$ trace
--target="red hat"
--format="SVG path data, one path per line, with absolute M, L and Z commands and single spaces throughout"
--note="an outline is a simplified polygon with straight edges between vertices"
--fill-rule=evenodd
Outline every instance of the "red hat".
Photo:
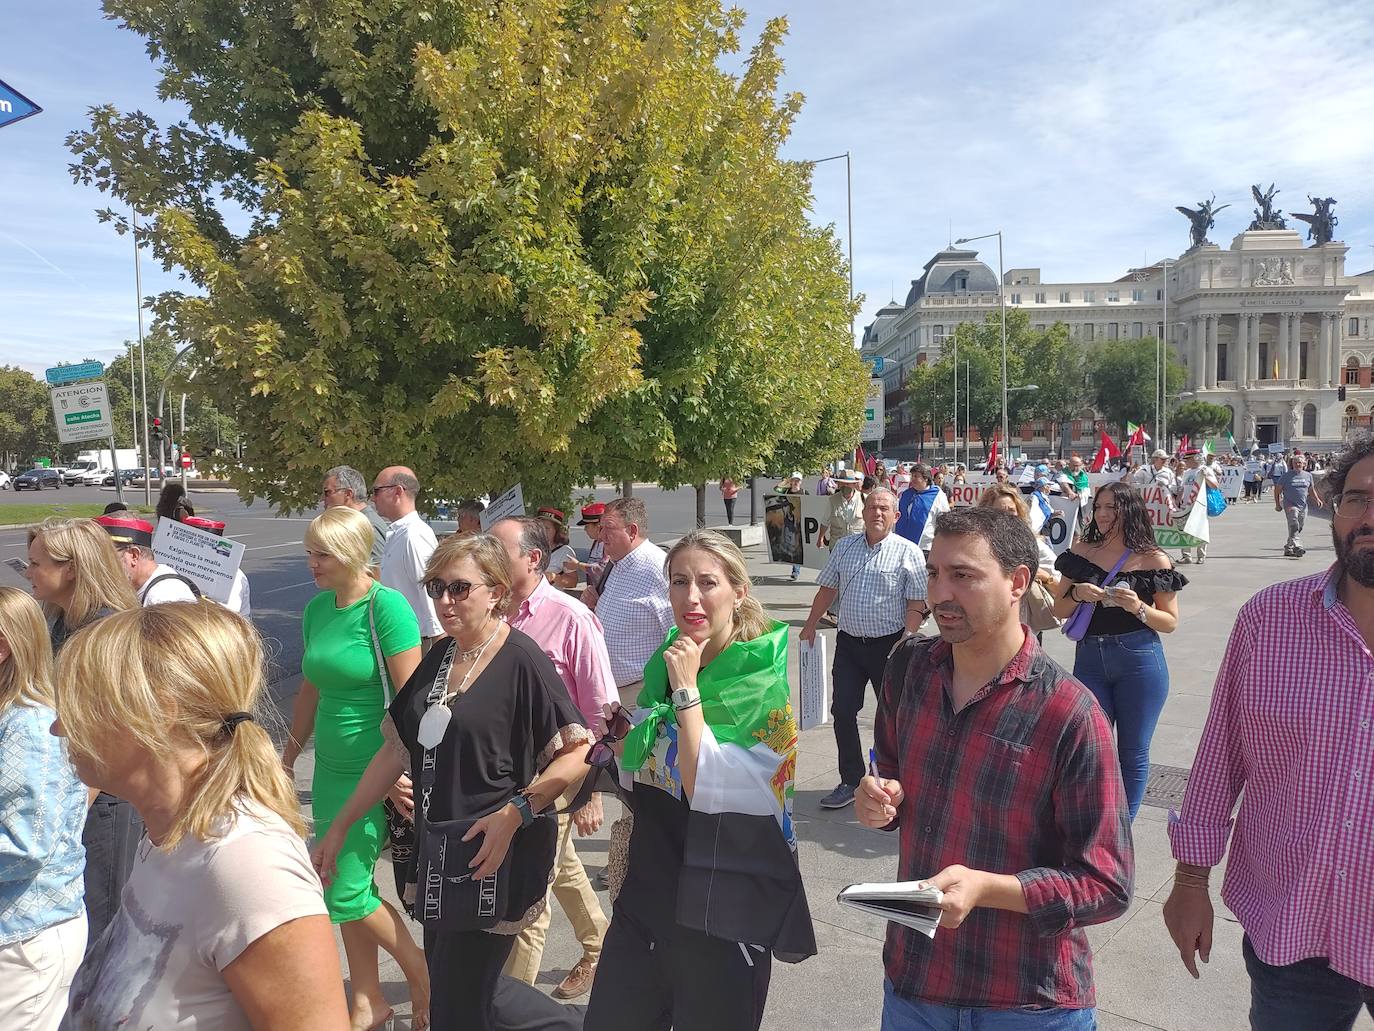
M 101 525 L 109 535 L 116 546 L 137 546 L 150 549 L 155 530 L 152 524 L 144 520 L 132 517 L 107 515 L 96 517 L 94 521 Z
M 555 523 L 560 526 L 566 526 L 566 519 L 565 515 L 562 511 L 552 507 L 542 507 L 537 510 L 537 516 L 543 519 L 547 519 Z
M 581 518 L 577 525 L 585 525 L 589 523 L 598 523 L 601 519 L 605 512 L 607 506 L 603 503 L 597 502 L 581 508 Z
M 1182 451 L 1182 457 L 1190 457 L 1201 454 L 1201 450 L 1197 448 L 1190 448 Z
M 226 526 L 225 522 L 194 516 L 188 516 L 181 520 L 183 524 L 191 526 L 222 536 Z

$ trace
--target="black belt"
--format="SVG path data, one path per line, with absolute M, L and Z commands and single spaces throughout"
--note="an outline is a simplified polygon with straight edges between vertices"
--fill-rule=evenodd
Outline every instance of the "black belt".
M 904 631 L 903 628 L 882 636 L 876 637 L 863 637 L 851 634 L 842 630 L 838 631 L 839 635 L 861 643 L 865 643 L 888 642 L 893 638 L 901 635 Z

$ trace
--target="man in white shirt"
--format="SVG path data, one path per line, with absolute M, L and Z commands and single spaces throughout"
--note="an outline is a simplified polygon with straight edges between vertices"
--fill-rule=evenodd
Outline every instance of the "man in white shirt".
M 117 556 L 141 604 L 145 606 L 180 601 L 195 601 L 199 596 L 199 591 L 191 581 L 169 566 L 158 562 L 152 550 L 153 524 L 126 514 L 122 516 L 110 515 L 98 517 L 95 521 L 103 527 L 113 542 Z
M 1179 510 L 1176 514 L 1176 520 L 1179 524 L 1186 519 L 1194 501 L 1194 484 L 1198 484 L 1197 489 L 1205 491 L 1209 487 L 1219 487 L 1219 481 L 1216 471 L 1204 463 L 1202 452 L 1198 449 L 1191 449 L 1183 453 L 1188 467 L 1178 481 L 1178 498 Z M 1204 541 L 1196 547 L 1196 564 L 1204 564 L 1208 543 Z M 1193 560 L 1189 554 L 1189 549 L 1184 548 L 1179 559 L 1179 564 L 1190 564 Z
M 1167 465 L 1169 454 L 1161 449 L 1156 449 L 1152 454 L 1149 466 L 1142 466 L 1133 472 L 1130 477 L 1131 485 L 1141 489 L 1157 484 L 1172 492 L 1175 486 L 1175 477 Z
M 395 466 L 385 468 L 378 473 L 371 492 L 372 500 L 379 514 L 392 522 L 383 550 L 380 580 L 383 585 L 401 592 L 406 598 L 416 615 L 420 630 L 422 654 L 443 634 L 432 601 L 421 587 L 425 569 L 437 545 L 436 535 L 415 509 L 420 486 L 419 481 L 408 467 Z

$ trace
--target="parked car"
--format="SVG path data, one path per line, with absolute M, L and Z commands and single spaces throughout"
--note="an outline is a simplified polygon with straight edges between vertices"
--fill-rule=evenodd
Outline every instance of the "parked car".
M 40 490 L 47 487 L 59 489 L 63 486 L 62 479 L 56 470 L 39 467 L 26 472 L 15 478 L 13 486 L 16 491 L 26 489 Z
M 144 469 L 135 469 L 119 470 L 119 481 L 126 486 L 135 482 L 142 483 L 145 475 Z M 111 472 L 106 474 L 101 482 L 101 486 L 115 486 L 115 474 Z
M 81 474 L 79 481 L 82 485 L 97 486 L 101 485 L 106 477 L 112 475 L 112 470 L 97 467 L 89 470 Z
M 95 468 L 95 464 L 91 462 L 78 462 L 61 470 L 59 474 L 64 485 L 71 486 L 80 484 L 84 475 Z
M 0 469 L 0 490 L 7 490 L 11 489 L 12 481 L 8 473 L 7 473 Z

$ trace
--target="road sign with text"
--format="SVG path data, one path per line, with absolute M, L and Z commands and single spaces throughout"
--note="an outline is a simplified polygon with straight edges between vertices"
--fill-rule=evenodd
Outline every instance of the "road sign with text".
M 71 383 L 100 378 L 103 374 L 104 368 L 102 363 L 97 361 L 87 361 L 78 364 L 66 365 L 50 368 L 45 371 L 45 379 L 50 386 L 58 386 Z
M 884 438 L 885 426 L 884 395 L 884 380 L 872 377 L 869 382 L 867 394 L 864 405 L 865 411 L 865 418 L 860 438 L 863 441 L 880 441 Z
M 110 408 L 104 382 L 86 382 L 55 387 L 51 390 L 51 400 L 59 442 L 63 444 L 75 443 L 112 437 L 113 431 Z
M 0 80 L 0 128 L 41 112 L 42 108 Z

